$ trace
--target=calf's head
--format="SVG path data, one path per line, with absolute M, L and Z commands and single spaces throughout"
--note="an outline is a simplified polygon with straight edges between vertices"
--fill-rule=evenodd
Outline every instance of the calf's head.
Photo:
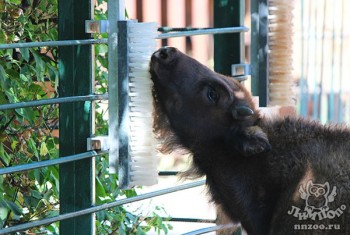
M 170 132 L 176 136 L 181 145 L 191 150 L 200 150 L 213 144 L 218 144 L 223 145 L 246 156 L 256 154 L 267 150 L 270 146 L 267 137 L 260 128 L 256 126 L 259 116 L 258 112 L 254 107 L 251 96 L 241 84 L 233 79 L 216 73 L 192 58 L 182 53 L 174 47 L 166 47 L 160 49 L 153 54 L 151 59 L 150 68 L 151 77 L 154 84 L 153 89 L 154 102 L 156 110 L 155 117 L 155 131 L 166 137 Z

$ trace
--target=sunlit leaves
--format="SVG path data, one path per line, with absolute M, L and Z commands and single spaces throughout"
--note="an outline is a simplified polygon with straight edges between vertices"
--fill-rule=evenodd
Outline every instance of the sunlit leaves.
M 0 168 L 58 158 L 58 140 L 53 134 L 58 125 L 58 105 L 46 105 L 46 106 L 12 109 L 0 111 Z M 57 48 L 41 47 L 0 50 L 0 104 L 16 103 L 57 97 L 58 73 L 57 65 L 58 55 Z M 59 175 L 58 166 L 56 165 L 14 174 L 0 175 L 0 228 L 30 221 L 59 215 Z M 0 0 L 0 43 L 10 43 L 44 41 L 53 41 L 58 39 L 57 24 L 57 0 L 34 1 L 29 0 L 27 5 L 23 5 L 21 0 Z M 153 229 L 159 234 L 165 234 L 171 228 L 159 214 L 160 208 L 153 208 L 145 215 L 140 211 L 128 211 L 123 206 L 97 212 L 96 230 L 98 235 L 123 234 L 145 234 Z M 96 157 L 96 205 L 113 202 L 119 197 L 131 197 L 137 194 L 135 190 L 119 190 L 117 176 L 108 173 L 108 155 Z M 95 50 L 95 82 L 96 93 L 101 94 L 106 93 L 108 89 L 108 46 L 103 44 L 94 46 Z M 96 102 L 96 135 L 108 135 L 108 124 L 105 115 L 108 109 L 106 104 Z M 56 223 L 28 230 L 27 234 L 59 234 L 58 225 Z M 100 7 L 96 9 L 95 19 L 107 19 L 106 9 Z M 98 0 L 97 5 L 106 5 L 107 0 Z M 106 33 L 94 37 L 107 37 Z
M 34 162 L 58 157 L 57 140 L 51 133 L 58 125 L 58 109 L 56 105 L 22 108 L 0 111 L 0 167 L 4 167 Z M 46 87 L 56 87 L 58 78 L 57 65 L 57 48 L 21 48 L 15 49 L 0 50 L 0 104 L 16 103 L 52 97 L 56 96 L 56 90 L 52 88 L 49 92 Z M 53 166 L 15 174 L 0 175 L 0 228 L 35 219 L 58 214 L 59 179 L 57 166 Z M 0 43 L 9 43 L 51 40 L 57 40 L 57 1 L 36 1 L 26 6 L 22 5 L 22 0 L 1 1 L 0 13 Z M 51 225 L 46 228 L 55 232 L 57 226 Z M 41 2 L 38 6 L 34 4 Z

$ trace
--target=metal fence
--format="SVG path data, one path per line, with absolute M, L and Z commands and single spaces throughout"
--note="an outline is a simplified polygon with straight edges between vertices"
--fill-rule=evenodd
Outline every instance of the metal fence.
M 60 221 L 60 234 L 94 234 L 95 226 L 93 214 L 99 211 L 142 200 L 199 186 L 206 184 L 204 180 L 185 184 L 136 196 L 97 206 L 94 206 L 95 159 L 106 153 L 105 151 L 87 151 L 87 139 L 93 135 L 93 102 L 99 100 L 109 100 L 111 106 L 111 94 L 94 95 L 93 78 L 93 54 L 91 45 L 105 43 L 109 44 L 109 50 L 114 47 L 113 40 L 99 39 L 92 39 L 90 34 L 85 33 L 84 21 L 92 19 L 92 5 L 90 1 L 80 0 L 75 1 L 61 0 L 59 6 L 59 41 L 21 43 L 0 45 L 1 49 L 49 46 L 58 46 L 60 50 L 59 67 L 60 80 L 59 87 L 59 98 L 7 104 L 0 105 L 0 110 L 15 109 L 53 104 L 60 104 L 60 128 L 59 136 L 60 158 L 9 167 L 0 169 L 0 175 L 32 170 L 53 165 L 60 165 L 59 171 L 60 175 L 60 215 L 1 229 L 0 234 L 8 234 Z M 233 19 L 234 24 L 227 23 L 228 21 L 218 22 L 214 29 L 192 30 L 184 32 L 161 33 L 157 39 L 205 34 L 214 34 L 219 36 L 221 50 L 225 50 L 225 46 L 230 46 L 225 53 L 233 49 L 237 52 L 242 50 L 242 35 L 248 29 L 242 26 L 242 16 L 233 11 L 226 13 L 227 19 Z M 187 233 L 188 235 L 201 234 L 223 228 L 226 226 L 215 226 Z M 244 1 L 231 1 L 231 4 L 236 4 L 234 9 L 244 9 Z M 243 55 L 239 54 L 237 61 L 228 61 L 230 68 L 233 63 L 244 63 Z M 109 6 L 118 6 L 118 0 L 109 0 Z M 113 16 L 113 11 L 118 11 L 118 8 L 109 8 L 109 14 Z M 178 221 L 201 221 L 194 219 L 178 219 Z M 117 78 L 116 74 L 109 70 L 111 77 Z M 228 45 L 233 39 L 235 45 Z M 217 54 L 222 59 L 226 59 L 221 54 Z M 216 15 L 221 13 L 218 7 Z M 219 6 L 220 1 L 213 3 Z M 229 33 L 225 38 L 224 33 Z M 119 58 L 114 58 L 112 63 Z M 216 221 L 206 221 L 214 223 Z
M 311 0 L 300 0 L 296 1 L 295 20 L 295 35 L 294 39 L 295 47 L 295 57 L 294 62 L 295 72 L 300 86 L 299 112 L 302 116 L 309 117 L 320 120 L 324 123 L 329 122 L 346 122 L 350 121 L 350 94 L 349 85 L 350 68 L 349 63 L 344 52 L 350 50 L 350 30 L 346 23 L 350 20 L 350 16 L 345 12 L 350 6 L 349 1 L 341 0 L 332 1 L 328 0 L 313 1 Z

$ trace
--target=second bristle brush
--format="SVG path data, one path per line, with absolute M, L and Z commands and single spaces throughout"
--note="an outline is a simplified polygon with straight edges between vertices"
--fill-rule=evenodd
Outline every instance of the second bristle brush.
M 293 58 L 293 42 L 292 38 L 293 34 L 293 16 L 294 0 L 268 0 L 269 10 L 269 64 L 269 90 L 270 106 L 277 105 L 295 105 L 295 96 L 293 86 L 293 68 L 292 64 Z
M 157 26 L 154 22 L 140 23 L 133 21 L 119 21 L 118 51 L 120 60 L 118 67 L 119 71 L 119 146 L 119 186 L 122 188 L 130 188 L 134 186 L 147 186 L 156 184 L 158 177 L 158 160 L 152 122 L 153 109 L 152 86 L 149 73 L 149 64 L 150 58 L 156 47 Z

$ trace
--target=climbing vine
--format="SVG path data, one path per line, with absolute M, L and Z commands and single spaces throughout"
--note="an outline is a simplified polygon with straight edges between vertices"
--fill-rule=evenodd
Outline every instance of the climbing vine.
M 0 110 L 0 167 L 5 167 L 57 158 L 59 149 L 58 142 L 58 128 L 59 122 L 58 105 L 53 105 L 5 110 Z M 0 50 L 0 104 L 30 101 L 57 97 L 58 77 L 58 52 L 57 47 L 43 47 L 41 48 L 29 48 Z M 0 228 L 3 228 L 30 221 L 59 215 L 59 175 L 58 166 L 51 166 L 14 174 L 0 175 Z M 45 41 L 53 41 L 58 39 L 57 26 L 58 18 L 57 0 L 0 0 L 0 44 L 24 42 Z M 138 211 L 129 211 L 122 206 L 108 210 L 96 213 L 97 234 L 144 234 L 152 229 L 160 233 L 166 233 L 170 227 L 159 214 L 164 214 L 163 208 L 158 207 L 152 208 L 145 214 Z M 119 190 L 116 176 L 108 174 L 108 155 L 96 159 L 96 203 L 101 204 L 114 201 L 117 197 L 124 196 L 128 197 L 136 195 L 136 190 Z M 108 73 L 107 64 L 107 45 L 95 46 L 96 64 L 96 93 L 106 93 L 108 86 L 107 77 Z M 101 103 L 96 103 L 96 134 L 107 134 L 108 126 L 105 118 L 106 106 Z M 31 229 L 28 233 L 58 234 L 58 222 L 42 227 Z M 95 19 L 106 19 L 106 11 L 99 5 L 105 5 L 106 1 L 98 0 L 95 15 Z M 96 37 L 107 37 L 103 34 Z

